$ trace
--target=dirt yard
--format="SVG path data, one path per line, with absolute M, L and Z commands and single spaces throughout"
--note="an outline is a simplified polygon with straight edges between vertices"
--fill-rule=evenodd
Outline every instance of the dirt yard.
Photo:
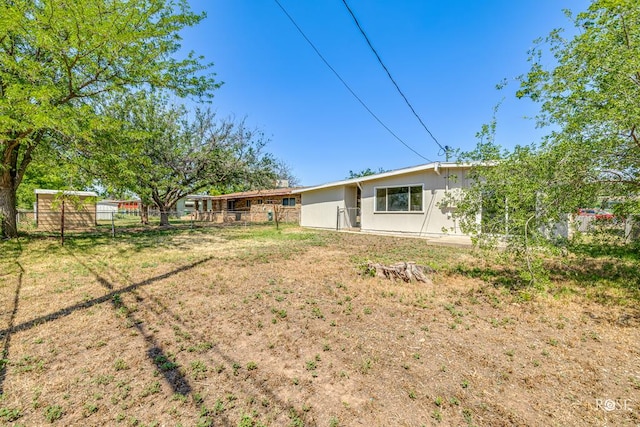
M 63 248 L 52 238 L 0 243 L 0 331 L 4 353 L 0 366 L 0 425 L 126 426 L 516 426 L 640 426 L 640 313 L 637 295 L 637 259 L 618 261 L 579 255 L 552 258 L 549 262 L 558 266 L 545 290 L 529 290 L 506 278 L 511 268 L 494 253 L 426 245 L 423 240 L 310 231 L 290 226 L 281 231 L 260 227 L 191 230 L 123 235 L 114 240 L 104 237 L 70 237 Z M 436 268 L 432 284 L 393 282 L 361 274 L 367 260 L 379 262 L 413 261 Z

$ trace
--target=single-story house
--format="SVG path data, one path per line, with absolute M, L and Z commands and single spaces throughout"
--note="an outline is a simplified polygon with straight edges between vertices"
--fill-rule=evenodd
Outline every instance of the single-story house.
M 435 162 L 402 169 L 293 190 L 293 194 L 301 196 L 301 225 L 305 227 L 359 230 L 363 232 L 401 234 L 421 236 L 449 234 L 464 235 L 453 215 L 456 203 L 442 203 L 448 195 L 453 195 L 469 185 L 469 170 L 472 165 L 449 162 Z
M 63 211 L 64 209 L 64 224 L 66 229 L 78 229 L 94 227 L 96 225 L 97 213 L 96 207 L 97 193 L 89 191 L 63 191 L 59 190 L 35 189 L 36 200 L 35 207 L 36 225 L 38 228 L 48 230 L 56 230 L 60 229 Z
M 184 200 L 184 206 L 196 219 L 220 222 L 239 221 L 261 222 L 273 220 L 276 213 L 279 220 L 286 222 L 299 222 L 301 194 L 293 194 L 294 188 L 276 188 L 272 189 L 255 190 L 214 196 L 206 195 L 188 195 Z
M 118 210 L 119 202 L 114 200 L 102 200 L 97 202 L 96 207 L 96 216 L 97 220 L 107 221 L 111 221 L 118 214 Z
M 138 214 L 140 210 L 140 204 L 141 204 L 140 200 L 135 199 L 131 200 L 120 200 L 114 201 L 117 203 L 117 207 L 118 213 L 122 213 L 129 214 L 129 213 Z

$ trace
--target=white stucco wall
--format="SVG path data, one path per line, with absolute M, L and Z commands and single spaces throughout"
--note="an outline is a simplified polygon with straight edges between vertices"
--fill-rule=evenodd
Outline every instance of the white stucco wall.
M 457 223 L 452 217 L 450 208 L 443 208 L 438 205 L 445 196 L 446 192 L 467 185 L 467 178 L 463 169 L 440 169 L 440 176 L 432 170 L 397 176 L 362 183 L 362 231 L 375 232 L 404 233 L 415 235 L 422 235 L 443 234 L 445 229 L 447 234 L 463 234 Z M 423 185 L 423 212 L 375 212 L 375 188 L 380 187 L 410 186 Z
M 380 233 L 400 233 L 414 235 L 431 235 L 444 234 L 463 235 L 459 225 L 452 217 L 452 209 L 438 206 L 447 192 L 455 191 L 468 185 L 466 170 L 459 168 L 442 168 L 439 175 L 432 169 L 361 182 L 361 231 Z M 323 188 L 302 193 L 302 209 L 301 226 L 327 228 L 336 229 L 336 208 L 354 207 L 355 186 L 340 185 L 335 187 Z M 419 212 L 375 212 L 375 188 L 381 187 L 412 186 L 423 185 L 423 210 Z M 350 226 L 345 222 L 341 227 Z
M 314 191 L 302 192 L 301 220 L 300 224 L 307 227 L 326 228 L 336 229 L 337 208 L 345 208 L 345 190 L 344 186 L 339 186 Z

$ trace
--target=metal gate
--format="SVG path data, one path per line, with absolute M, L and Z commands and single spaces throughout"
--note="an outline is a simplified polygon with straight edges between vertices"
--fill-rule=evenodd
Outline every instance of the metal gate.
M 336 217 L 336 230 L 359 230 L 361 226 L 360 208 L 342 208 L 338 207 Z

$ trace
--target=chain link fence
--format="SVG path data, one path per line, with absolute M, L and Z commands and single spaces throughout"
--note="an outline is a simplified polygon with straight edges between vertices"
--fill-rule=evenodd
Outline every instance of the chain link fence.
M 259 210 L 227 211 L 211 211 L 203 212 L 195 211 L 189 215 L 189 220 L 196 221 L 199 223 L 205 223 L 210 222 L 215 224 L 240 222 L 255 223 L 277 221 L 285 223 L 300 223 L 300 211 L 296 209 L 283 209 L 281 210 L 267 210 L 263 211 Z
M 640 216 L 632 215 L 625 218 L 615 217 L 605 217 L 599 218 L 595 216 L 579 215 L 574 218 L 573 223 L 573 229 L 579 233 L 601 237 L 608 236 L 621 239 L 626 242 L 637 241 L 640 237 Z
M 63 212 L 59 210 L 41 210 L 36 212 L 28 210 L 19 210 L 17 216 L 17 222 L 20 229 L 24 231 L 57 235 L 64 233 L 90 232 L 107 233 L 115 235 L 120 231 L 137 227 L 143 226 L 140 210 L 89 210 L 77 212 L 71 210 Z M 300 212 L 297 208 L 265 211 L 218 211 L 200 212 L 196 211 L 189 213 L 175 211 L 169 212 L 169 221 L 172 226 L 192 227 L 200 227 L 230 225 L 248 225 L 254 223 L 276 223 L 276 218 L 279 223 L 300 223 Z M 148 225 L 159 225 L 161 213 L 158 209 L 148 209 Z

